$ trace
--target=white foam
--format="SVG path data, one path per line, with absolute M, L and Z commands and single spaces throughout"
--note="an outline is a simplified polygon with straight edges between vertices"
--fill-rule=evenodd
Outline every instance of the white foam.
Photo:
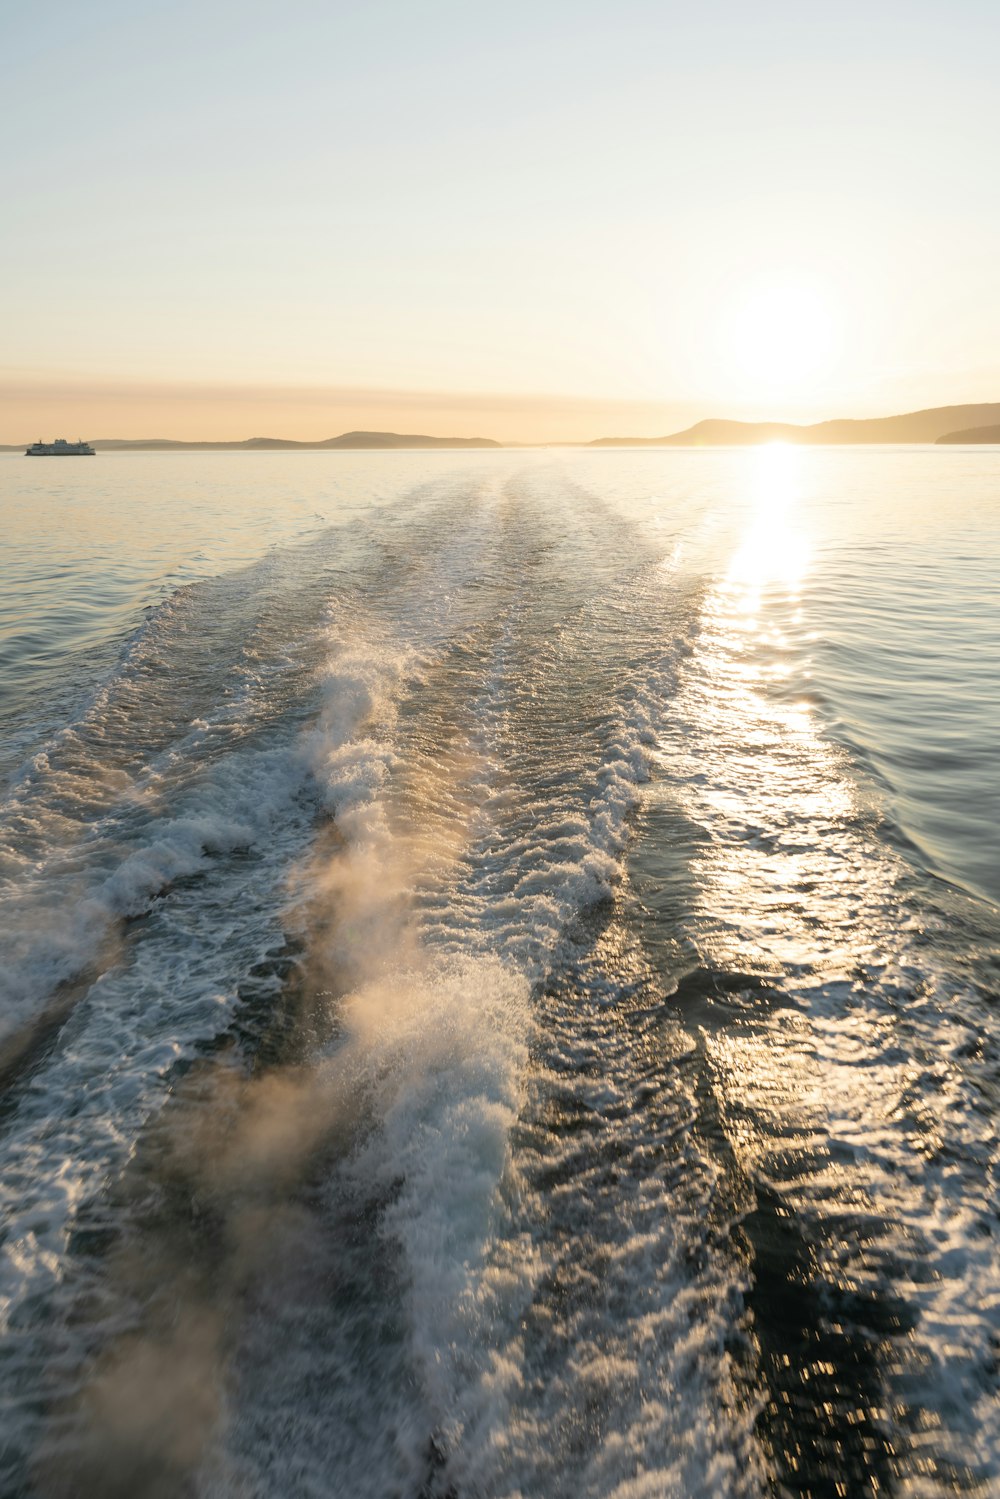
M 298 751 L 276 751 L 232 757 L 190 795 L 207 810 L 200 815 L 165 820 L 153 841 L 130 854 L 70 919 L 61 953 L 49 954 L 50 935 L 40 940 L 41 961 L 30 946 L 20 980 L 26 987 L 80 962 L 80 946 L 117 917 L 149 912 L 155 897 L 180 877 L 204 874 L 232 893 L 224 927 L 221 907 L 209 900 L 212 884 L 175 897 L 157 911 L 157 927 L 123 963 L 113 965 L 89 990 L 64 1028 L 64 1043 L 36 1074 L 3 1141 L 3 1209 L 8 1231 L 0 1257 L 0 1313 L 6 1321 L 16 1304 L 58 1275 L 75 1210 L 125 1156 L 163 1095 L 163 1084 L 179 1058 L 193 1055 L 200 1040 L 216 1035 L 237 1004 L 237 982 L 282 934 L 276 923 L 283 899 L 284 862 L 303 846 L 311 824 L 309 809 L 298 802 L 304 771 Z M 245 870 L 217 862 L 215 856 L 237 848 L 271 854 L 260 869 Z
M 295 1404 L 299 1445 L 283 1453 L 261 1436 L 260 1419 L 274 1393 L 245 1380 L 237 1387 L 228 1441 L 205 1470 L 206 1492 L 269 1492 L 299 1463 L 321 1485 L 326 1463 L 335 1461 L 338 1480 L 358 1494 L 419 1487 L 426 1478 L 431 1438 L 463 1493 L 491 1487 L 507 1458 L 526 1476 L 524 1408 L 526 1375 L 516 1322 L 530 1306 L 545 1265 L 528 1232 L 513 1228 L 511 1203 L 522 1187 L 509 1135 L 522 1109 L 534 1023 L 529 999 L 555 962 L 567 928 L 585 908 L 609 899 L 621 877 L 630 819 L 647 774 L 652 724 L 670 680 L 658 662 L 643 687 L 601 728 L 599 759 L 541 793 L 514 773 L 508 755 L 510 696 L 524 667 L 515 599 L 491 630 L 492 654 L 474 679 L 466 740 L 447 749 L 463 778 L 438 794 L 434 750 L 408 738 L 401 711 L 413 698 L 426 711 L 448 643 L 448 613 L 421 596 L 393 621 L 338 610 L 334 613 L 321 719 L 307 737 L 308 753 L 343 841 L 325 862 L 307 864 L 302 895 L 321 898 L 329 916 L 322 952 L 331 972 L 351 982 L 338 1011 L 344 1031 L 324 1068 L 331 1084 L 364 1101 L 365 1128 L 353 1154 L 326 1182 L 326 1212 L 334 1223 L 346 1197 L 389 1247 L 405 1318 L 406 1348 L 382 1348 L 374 1433 L 392 1432 L 376 1462 L 362 1443 L 324 1436 L 326 1413 Z M 346 1342 L 336 1388 L 362 1377 L 372 1350 L 350 1349 L 351 1328 L 305 1304 L 293 1315 L 294 1288 L 284 1297 L 270 1289 L 261 1316 L 285 1325 L 281 1383 L 298 1390 L 318 1352 L 312 1328 L 321 1317 L 324 1343 Z M 716 1433 L 676 1462 L 688 1483 L 709 1447 L 719 1473 L 725 1435 Z M 717 1362 L 722 1311 L 705 1347 Z M 672 1305 L 681 1280 L 663 1283 L 664 1305 Z M 266 1332 L 258 1323 L 247 1335 L 257 1349 Z M 681 1298 L 675 1316 L 686 1325 L 690 1310 Z M 371 1412 L 351 1417 L 367 1429 Z M 430 815 L 436 839 L 421 825 Z

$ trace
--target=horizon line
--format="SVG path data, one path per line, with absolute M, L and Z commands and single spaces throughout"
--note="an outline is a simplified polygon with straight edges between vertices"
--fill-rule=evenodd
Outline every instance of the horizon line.
M 306 449 L 403 446 L 409 441 L 421 446 L 468 448 L 524 448 L 652 445 L 670 443 L 706 428 L 733 429 L 749 433 L 763 429 L 802 434 L 824 427 L 862 427 L 908 421 L 960 411 L 981 411 L 993 407 L 1000 418 L 1000 401 L 963 402 L 936 406 L 925 406 L 884 416 L 856 417 L 828 417 L 806 422 L 777 418 L 752 419 L 705 416 L 677 430 L 648 437 L 637 435 L 569 439 L 505 440 L 479 435 L 468 437 L 396 431 L 384 428 L 355 427 L 334 435 L 316 439 L 258 435 L 240 438 L 113 437 L 77 439 L 106 448 L 150 448 L 162 446 L 174 448 L 254 449 L 259 445 Z M 0 443 L 0 451 L 15 451 L 46 439 L 29 439 L 24 442 Z M 994 425 L 989 422 L 954 431 L 973 431 Z M 937 441 L 934 437 L 899 439 L 905 441 Z M 351 439 L 377 439 L 371 443 L 349 443 Z M 711 443 L 711 439 L 703 445 L 733 446 L 732 442 Z

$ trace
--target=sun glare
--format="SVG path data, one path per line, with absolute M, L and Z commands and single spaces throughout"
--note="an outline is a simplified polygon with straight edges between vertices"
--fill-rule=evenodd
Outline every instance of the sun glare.
M 785 282 L 760 287 L 731 312 L 722 331 L 725 354 L 734 373 L 772 391 L 789 390 L 823 373 L 829 363 L 835 344 L 835 322 L 829 303 L 820 290 L 808 284 Z
M 761 591 L 770 586 L 778 585 L 793 593 L 797 591 L 808 565 L 809 549 L 804 532 L 793 514 L 800 495 L 802 450 L 786 443 L 771 443 L 745 452 L 746 493 L 749 502 L 747 527 L 731 562 L 728 577 L 729 583 L 743 590 L 743 611 L 755 615 L 759 609 Z

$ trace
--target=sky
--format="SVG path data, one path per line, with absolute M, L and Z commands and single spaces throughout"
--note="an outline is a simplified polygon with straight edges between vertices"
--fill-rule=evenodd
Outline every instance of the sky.
M 44 436 L 321 439 L 355 427 L 532 441 L 663 435 L 705 415 L 799 420 L 871 415 L 1000 397 L 1000 174 L 995 153 L 1000 134 L 1000 7 L 992 0 L 842 0 L 698 0 L 505 0 L 503 6 L 452 0 L 170 0 L 0 0 L 5 79 L 0 105 L 0 442 Z

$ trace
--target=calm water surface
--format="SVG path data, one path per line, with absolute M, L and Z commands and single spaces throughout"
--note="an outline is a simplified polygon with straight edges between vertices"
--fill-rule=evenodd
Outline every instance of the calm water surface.
M 1000 450 L 762 450 L 744 451 L 105 455 L 66 465 L 3 455 L 0 617 L 0 1198 L 0 1489 L 13 1495 L 398 1496 L 404 1499 L 995 1494 L 1000 1486 L 1000 1228 L 998 1187 L 1000 902 Z

